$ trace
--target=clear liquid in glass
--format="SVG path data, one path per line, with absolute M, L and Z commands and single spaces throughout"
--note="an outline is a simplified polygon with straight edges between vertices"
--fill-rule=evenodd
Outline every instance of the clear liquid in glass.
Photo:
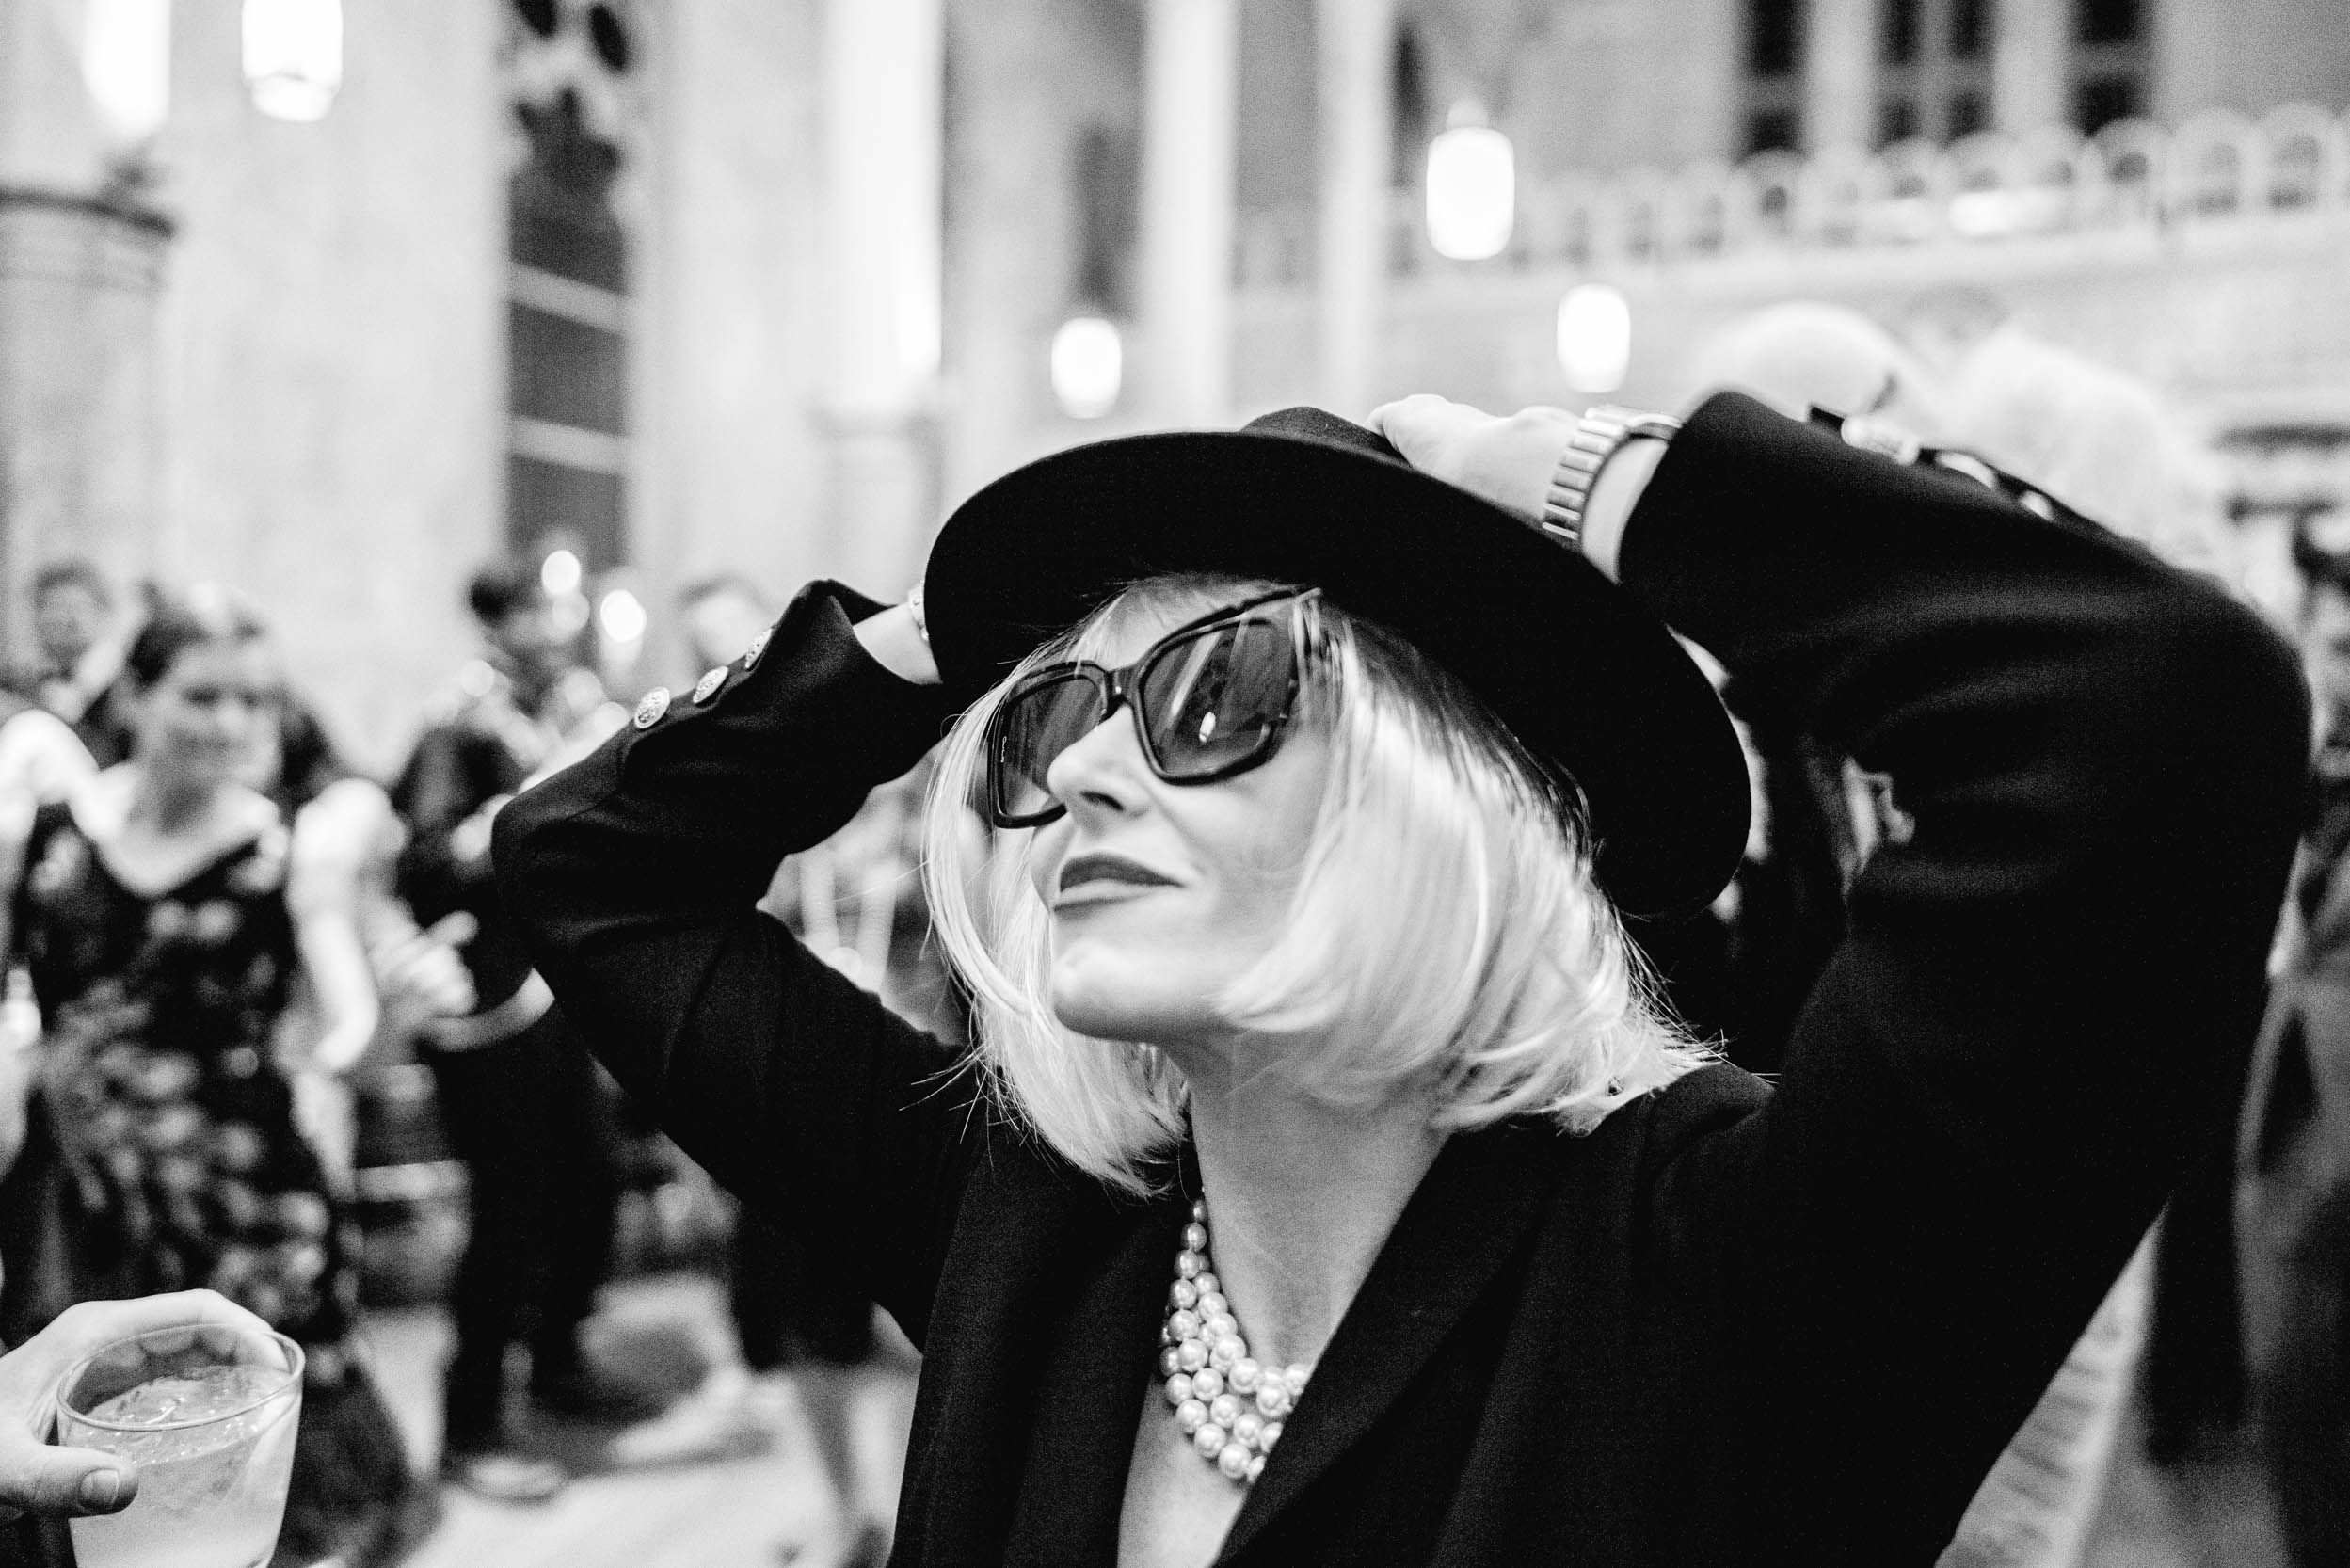
M 259 1568 L 272 1554 L 283 1512 L 298 1419 L 300 1353 L 288 1343 L 222 1354 L 217 1337 L 192 1341 L 187 1331 L 168 1331 L 184 1348 L 161 1353 L 122 1352 L 139 1341 L 120 1341 L 69 1376 L 60 1398 L 59 1442 L 114 1452 L 136 1465 L 140 1481 L 133 1503 L 117 1514 L 72 1519 L 70 1526 L 80 1568 Z

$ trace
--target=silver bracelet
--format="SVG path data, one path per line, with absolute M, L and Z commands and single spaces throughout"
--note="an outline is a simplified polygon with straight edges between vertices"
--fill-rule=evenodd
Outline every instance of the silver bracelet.
M 1558 461 L 1545 500 L 1541 524 L 1544 534 L 1570 550 L 1580 550 L 1584 518 L 1594 485 L 1607 459 L 1628 440 L 1643 438 L 1669 440 L 1682 426 L 1677 419 L 1612 405 L 1600 405 L 1586 411 Z
M 922 583 L 918 581 L 909 591 L 904 602 L 918 633 L 925 645 L 929 647 L 930 637 L 926 621 Z

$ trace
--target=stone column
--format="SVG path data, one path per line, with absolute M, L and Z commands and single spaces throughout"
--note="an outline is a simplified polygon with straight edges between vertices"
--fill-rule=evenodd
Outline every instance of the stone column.
M 25 578 L 40 561 L 65 553 L 87 555 L 119 581 L 148 569 L 153 563 L 162 472 L 159 426 L 158 305 L 171 228 L 133 180 L 120 173 L 83 82 L 76 40 L 65 26 L 73 9 L 32 0 L 0 0 L 0 650 L 13 652 L 22 640 Z
M 69 553 L 91 558 L 120 583 L 152 566 L 160 505 L 161 448 L 158 413 L 157 312 L 171 227 L 161 216 L 128 198 L 86 196 L 0 186 L 0 624 L 16 630 L 24 601 L 25 580 L 41 561 Z
M 1997 130 L 2025 132 L 2068 121 L 2066 81 L 2071 44 L 2069 26 L 2072 7 L 2048 4 L 2043 0 L 1996 0 L 1993 27 L 1992 122 Z
M 832 520 L 839 571 L 851 582 L 877 596 L 893 597 L 911 583 L 926 545 L 936 493 L 933 405 L 938 365 L 943 139 L 943 22 L 940 0 L 826 0 L 823 16 L 824 176 L 827 251 L 826 373 L 820 406 L 829 456 Z
M 1144 418 L 1154 424 L 1197 426 L 1223 425 L 1230 421 L 1234 268 L 1238 0 L 1145 0 L 1143 121 L 1138 304 L 1138 377 Z
M 1319 393 L 1325 407 L 1351 418 L 1362 418 L 1378 393 L 1393 128 L 1392 80 L 1395 41 L 1395 0 L 1319 0 L 1317 18 L 1319 62 Z
M 1842 146 L 1868 149 L 1874 142 L 1878 31 L 1876 0 L 1813 0 L 1806 16 L 1803 63 L 1805 108 L 1804 146 L 1813 151 Z

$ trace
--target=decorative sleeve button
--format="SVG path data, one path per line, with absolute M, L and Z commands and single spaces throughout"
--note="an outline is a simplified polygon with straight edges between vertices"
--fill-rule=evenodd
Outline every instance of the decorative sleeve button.
M 641 730 L 649 728 L 664 715 L 671 702 L 671 695 L 665 687 L 656 687 L 645 695 L 634 712 L 632 721 L 634 728 Z

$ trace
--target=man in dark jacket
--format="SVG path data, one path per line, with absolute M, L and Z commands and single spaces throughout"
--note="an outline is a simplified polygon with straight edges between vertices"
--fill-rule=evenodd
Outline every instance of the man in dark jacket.
M 443 1469 L 469 1489 L 506 1500 L 542 1500 L 560 1489 L 565 1477 L 549 1460 L 526 1455 L 504 1416 L 506 1345 L 526 1329 L 532 1341 L 531 1397 L 540 1407 L 569 1416 L 619 1419 L 648 1413 L 644 1400 L 593 1370 L 578 1337 L 608 1267 L 618 1184 L 615 1097 L 508 929 L 489 871 L 488 826 L 498 808 L 565 744 L 597 724 L 603 696 L 591 673 L 570 667 L 555 609 L 528 568 L 511 561 L 493 564 L 475 575 L 468 596 L 485 644 L 440 700 L 393 791 L 413 836 L 399 863 L 400 891 L 425 924 L 460 910 L 473 915 L 480 931 L 464 951 L 480 1000 L 475 1014 L 440 1023 L 424 1049 L 451 1141 L 470 1171 L 472 1228 L 452 1303 L 456 1343 L 446 1377 Z
M 2300 631 L 2319 717 L 2309 815 L 2286 917 L 2285 965 L 2273 988 L 2244 1103 L 2237 1202 L 2246 1358 L 2289 1548 L 2296 1564 L 2338 1563 L 2350 1558 L 2350 1512 L 2341 1483 L 2350 1458 L 2350 1368 L 2343 1355 L 2350 1323 L 2350 510 L 2307 520 L 2296 534 L 2295 560 L 2309 586 Z

